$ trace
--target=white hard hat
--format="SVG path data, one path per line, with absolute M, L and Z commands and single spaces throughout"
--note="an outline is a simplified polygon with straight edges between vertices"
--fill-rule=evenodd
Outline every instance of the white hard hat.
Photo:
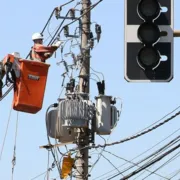
M 34 33 L 32 36 L 32 40 L 43 39 L 43 35 L 42 37 L 41 33 Z
M 12 55 L 16 58 L 20 58 L 20 53 L 18 52 L 13 52 Z

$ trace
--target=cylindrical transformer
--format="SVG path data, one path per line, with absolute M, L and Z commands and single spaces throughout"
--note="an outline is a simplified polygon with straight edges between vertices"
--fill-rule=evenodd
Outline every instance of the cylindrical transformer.
M 58 108 L 57 108 L 55 109 L 54 109 L 48 112 L 47 120 L 46 124 L 47 122 L 47 127 L 48 135 L 52 138 L 57 139 L 60 141 L 58 142 L 65 143 L 74 142 L 75 140 L 75 134 L 74 129 L 62 126 L 62 119 L 58 111 Z
M 95 98 L 96 100 L 96 130 L 97 134 L 104 135 L 109 135 L 111 132 L 111 98 L 112 98 L 111 96 L 101 95 Z

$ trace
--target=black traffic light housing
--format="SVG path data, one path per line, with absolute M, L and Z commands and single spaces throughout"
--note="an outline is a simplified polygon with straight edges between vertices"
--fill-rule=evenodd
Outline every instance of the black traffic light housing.
M 130 82 L 169 82 L 173 77 L 173 0 L 125 0 L 125 79 Z M 167 12 L 163 12 L 164 7 L 167 8 Z

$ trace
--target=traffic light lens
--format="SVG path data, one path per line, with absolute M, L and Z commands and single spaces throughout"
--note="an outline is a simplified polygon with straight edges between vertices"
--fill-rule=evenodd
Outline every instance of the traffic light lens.
M 153 44 L 158 41 L 158 40 L 160 37 L 160 31 L 157 25 L 156 25 L 152 23 L 144 23 L 139 27 L 138 32 L 138 36 L 141 42 L 143 42 L 145 44 Z
M 151 47 L 146 47 L 142 48 L 139 52 L 138 57 L 138 61 L 141 66 L 146 69 L 150 68 L 151 69 L 155 67 L 159 64 L 160 60 L 160 56 L 158 51 L 155 48 Z
M 148 20 L 146 19 L 150 19 L 152 20 L 158 17 L 160 13 L 161 8 L 160 7 L 159 2 L 158 4 L 157 0 L 141 0 L 138 6 L 138 10 L 143 19 Z

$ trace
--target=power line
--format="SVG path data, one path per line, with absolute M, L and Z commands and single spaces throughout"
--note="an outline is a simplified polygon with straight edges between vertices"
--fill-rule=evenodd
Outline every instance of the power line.
M 53 43 L 53 40 L 55 37 L 57 33 L 59 34 L 59 37 L 64 28 L 65 27 L 70 25 L 81 19 L 83 16 L 87 14 L 93 9 L 101 2 L 104 0 L 99 0 L 98 2 L 88 8 L 91 8 L 88 10 L 79 17 L 74 20 L 71 22 L 63 26 L 59 33 L 58 33 L 59 29 L 60 29 L 63 23 L 61 23 L 60 27 L 58 29 L 53 37 L 54 38 L 49 42 L 48 46 L 49 45 Z M 68 12 L 69 14 L 69 11 Z
M 158 152 L 156 152 L 158 153 L 154 155 L 155 157 L 160 153 L 164 151 L 170 147 L 171 146 L 172 146 L 178 142 L 180 141 L 177 139 L 176 138 L 177 141 L 172 142 L 167 145 L 164 149 L 162 149 Z M 143 171 L 139 176 L 137 176 L 134 180 L 139 177 L 143 175 L 141 174 L 145 174 L 144 173 Z M 154 158 L 150 158 L 152 159 L 147 162 L 147 163 L 151 161 L 151 160 L 155 158 L 153 157 Z
M 42 35 L 45 30 L 51 19 L 53 15 L 55 10 L 57 9 L 55 7 L 52 12 L 45 25 L 41 33 Z M 70 1 L 60 6 L 61 8 L 66 5 L 74 1 L 75 0 L 70 0 Z
M 4 148 L 5 143 L 8 130 L 11 117 L 12 109 L 11 107 L 10 111 L 7 124 L 5 133 L 3 143 L 1 148 L 0 159 L 1 161 L 2 155 Z
M 174 115 L 160 123 L 153 127 L 138 134 L 137 135 L 126 138 L 120 141 L 115 142 L 107 144 L 102 145 L 98 145 L 92 148 L 97 148 L 101 147 L 110 146 L 126 142 L 137 138 L 150 132 L 154 130 L 163 125 L 172 120 L 177 116 L 180 115 L 180 111 L 178 112 Z
M 163 142 L 176 133 L 180 130 L 180 128 L 177 129 L 177 130 L 172 133 L 162 140 L 154 145 L 150 148 L 138 155 L 129 161 L 131 162 L 144 154 L 151 150 L 155 147 L 162 143 Z M 94 180 L 103 176 L 112 172 L 113 171 L 115 170 L 112 170 L 102 175 L 95 178 Z M 127 164 L 128 163 L 130 162 L 127 162 L 118 167 L 119 168 Z
M 99 154 L 98 158 L 93 165 L 89 172 L 90 174 L 91 172 L 100 159 L 104 150 L 105 150 L 105 148 L 104 146 Z M 100 134 L 99 136 L 104 140 L 105 144 L 106 142 L 105 138 L 103 138 Z
M 156 158 L 149 163 L 147 163 L 140 168 L 134 171 L 128 175 L 127 175 L 124 177 L 119 180 L 125 180 L 135 175 L 143 170 L 148 167 L 161 160 L 165 157 L 173 152 L 179 148 L 180 148 L 180 144 L 178 144 L 178 145 L 166 152 L 160 156 Z
M 127 162 L 133 164 L 133 166 L 131 167 L 138 166 L 136 167 L 141 167 L 139 164 L 141 163 L 135 163 L 131 161 L 127 160 L 124 158 L 118 156 L 108 151 L 104 151 L 114 156 Z M 155 173 L 154 174 L 165 179 L 169 179 L 159 174 Z M 144 170 L 152 173 L 153 172 L 147 169 Z M 122 171 L 119 173 L 123 173 L 127 171 L 126 169 L 125 171 Z M 112 179 L 111 177 L 110 179 Z M 128 169 L 129 171 L 129 168 Z
M 159 149 L 153 153 L 146 157 L 136 163 L 138 165 L 147 160 L 155 155 L 156 155 L 161 152 L 162 152 L 168 148 L 168 147 L 173 145 L 178 142 L 179 142 L 179 140 L 180 136 L 179 136 L 175 138 L 170 142 Z M 129 170 L 134 167 L 133 165 L 129 167 L 122 171 L 120 172 L 124 172 L 123 173 Z M 120 174 L 117 174 L 113 176 L 114 177 L 109 178 L 109 180 L 114 178 Z M 147 163 L 151 162 L 152 161 L 148 161 Z
M 177 107 L 173 110 L 167 114 L 163 116 L 163 117 L 156 121 L 152 124 L 141 130 L 135 134 L 136 136 L 136 134 L 141 132 L 147 129 L 156 124 L 162 120 L 167 117 L 171 114 L 173 113 L 180 108 L 180 106 Z
M 159 167 L 152 172 L 148 175 L 141 180 L 143 180 L 147 178 L 157 171 L 165 166 L 173 161 L 180 156 L 180 151 L 177 153 L 172 157 L 164 163 Z
M 47 173 L 47 171 L 44 172 L 38 175 L 31 179 L 32 180 L 34 180 Z
M 54 41 L 54 39 L 58 33 L 58 32 L 62 26 L 65 20 L 64 18 L 61 23 L 57 29 L 54 35 L 51 39 L 49 43 L 47 44 L 49 45 L 53 43 Z M 65 17 L 67 17 L 70 11 L 70 10 L 66 13 Z M 63 28 L 62 29 L 63 31 Z
M 16 126 L 15 135 L 14 148 L 13 154 L 12 165 L 12 180 L 13 180 L 14 176 L 14 168 L 16 164 L 16 151 L 17 137 L 18 128 L 19 118 L 19 112 L 17 112 Z
M 91 146 L 87 146 L 81 149 L 92 148 L 97 148 L 111 146 L 123 143 L 137 138 L 150 132 L 158 128 L 172 120 L 179 115 L 180 115 L 180 111 L 178 112 L 174 115 L 160 123 L 156 125 L 151 128 L 144 131 L 133 136 L 128 137 L 119 141 L 117 141 L 115 142 L 102 145 L 101 144 L 94 146 L 95 145 Z M 73 151 L 77 149 L 75 149 L 70 150 Z
M 175 174 L 169 178 L 172 179 L 178 175 L 179 173 L 180 175 L 180 169 L 176 170 L 173 174 Z M 172 173 L 171 172 L 171 174 L 172 174 Z
M 119 173 L 124 177 L 124 176 L 114 164 L 107 158 L 102 154 L 103 158 L 107 160 Z

